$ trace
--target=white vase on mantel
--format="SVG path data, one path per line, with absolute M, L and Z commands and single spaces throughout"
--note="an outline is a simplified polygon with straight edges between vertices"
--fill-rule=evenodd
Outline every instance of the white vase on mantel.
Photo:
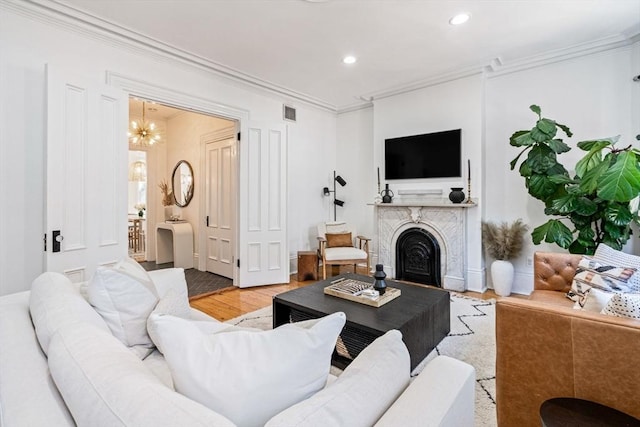
M 495 260 L 491 265 L 491 272 L 493 285 L 495 293 L 500 296 L 508 296 L 511 294 L 514 278 L 514 266 L 510 261 L 504 260 Z

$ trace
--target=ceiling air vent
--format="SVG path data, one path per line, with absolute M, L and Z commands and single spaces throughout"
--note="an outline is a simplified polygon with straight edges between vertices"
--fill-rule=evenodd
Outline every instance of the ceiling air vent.
M 284 105 L 283 106 L 283 119 L 286 120 L 296 122 L 296 109 L 290 106 Z

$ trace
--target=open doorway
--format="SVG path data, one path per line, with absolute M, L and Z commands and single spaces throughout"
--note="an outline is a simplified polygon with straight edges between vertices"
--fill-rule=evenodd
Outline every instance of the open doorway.
M 147 167 L 143 219 L 134 221 L 143 223 L 144 247 L 138 259 L 156 263 L 157 231 L 158 227 L 165 229 L 168 220 L 171 224 L 187 224 L 193 240 L 188 249 L 180 246 L 181 255 L 188 251 L 187 257 L 194 260 L 188 265 L 203 271 L 208 271 L 233 279 L 238 231 L 235 226 L 238 214 L 237 182 L 239 169 L 237 154 L 237 121 L 173 107 L 152 101 L 132 97 L 129 101 L 130 121 L 146 121 L 148 126 L 153 125 L 159 137 L 154 143 L 139 148 L 133 140 L 129 140 L 130 163 L 143 156 Z M 161 189 L 164 185 L 170 192 L 181 179 L 174 175 L 178 164 L 188 164 L 192 174 L 193 192 L 188 203 L 164 193 Z M 208 156 L 203 148 L 209 143 L 220 140 L 220 135 L 224 135 L 229 142 L 228 149 L 217 152 L 220 157 Z M 131 202 L 143 203 L 132 195 L 141 193 L 141 185 L 130 182 L 130 218 L 139 213 Z M 218 268 L 221 264 L 228 266 L 225 271 Z M 171 244 L 177 247 L 174 235 Z M 183 195 L 179 189 L 177 195 Z

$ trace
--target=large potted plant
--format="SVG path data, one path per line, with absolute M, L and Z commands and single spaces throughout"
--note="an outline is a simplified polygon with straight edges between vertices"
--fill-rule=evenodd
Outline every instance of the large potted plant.
M 513 284 L 515 271 L 511 260 L 516 258 L 520 255 L 523 245 L 523 237 L 528 228 L 520 218 L 510 224 L 506 222 L 498 224 L 490 222 L 482 222 L 482 242 L 487 252 L 494 260 L 490 267 L 493 286 L 497 295 L 502 296 L 506 296 L 510 295 Z
M 572 149 L 558 136 L 559 130 L 569 137 L 573 136 L 569 127 L 547 118 L 542 117 L 540 107 L 533 105 L 529 107 L 539 117 L 533 129 L 517 131 L 510 137 L 510 145 L 524 148 L 510 164 L 513 171 L 523 154 L 528 153 L 519 166 L 519 173 L 525 180 L 526 187 L 530 195 L 542 201 L 545 206 L 545 214 L 553 218 L 532 230 L 532 240 L 537 245 L 543 241 L 556 244 L 572 253 L 593 254 L 599 243 L 604 243 L 616 249 L 621 249 L 631 235 L 631 224 L 638 221 L 637 201 L 640 190 L 640 167 L 637 156 L 640 152 L 629 144 L 623 147 L 617 145 L 619 137 L 577 142 L 577 147 L 587 153 L 576 163 L 573 175 L 558 161 L 558 156 Z M 566 226 L 570 222 L 573 228 Z

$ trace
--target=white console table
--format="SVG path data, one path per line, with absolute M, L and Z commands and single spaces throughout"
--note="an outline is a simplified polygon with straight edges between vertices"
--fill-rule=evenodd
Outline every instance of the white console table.
M 193 230 L 191 225 L 186 222 L 167 222 L 157 224 L 156 229 L 156 263 L 161 264 L 170 262 L 174 262 L 174 267 L 187 269 L 193 267 L 194 250 L 193 247 Z

